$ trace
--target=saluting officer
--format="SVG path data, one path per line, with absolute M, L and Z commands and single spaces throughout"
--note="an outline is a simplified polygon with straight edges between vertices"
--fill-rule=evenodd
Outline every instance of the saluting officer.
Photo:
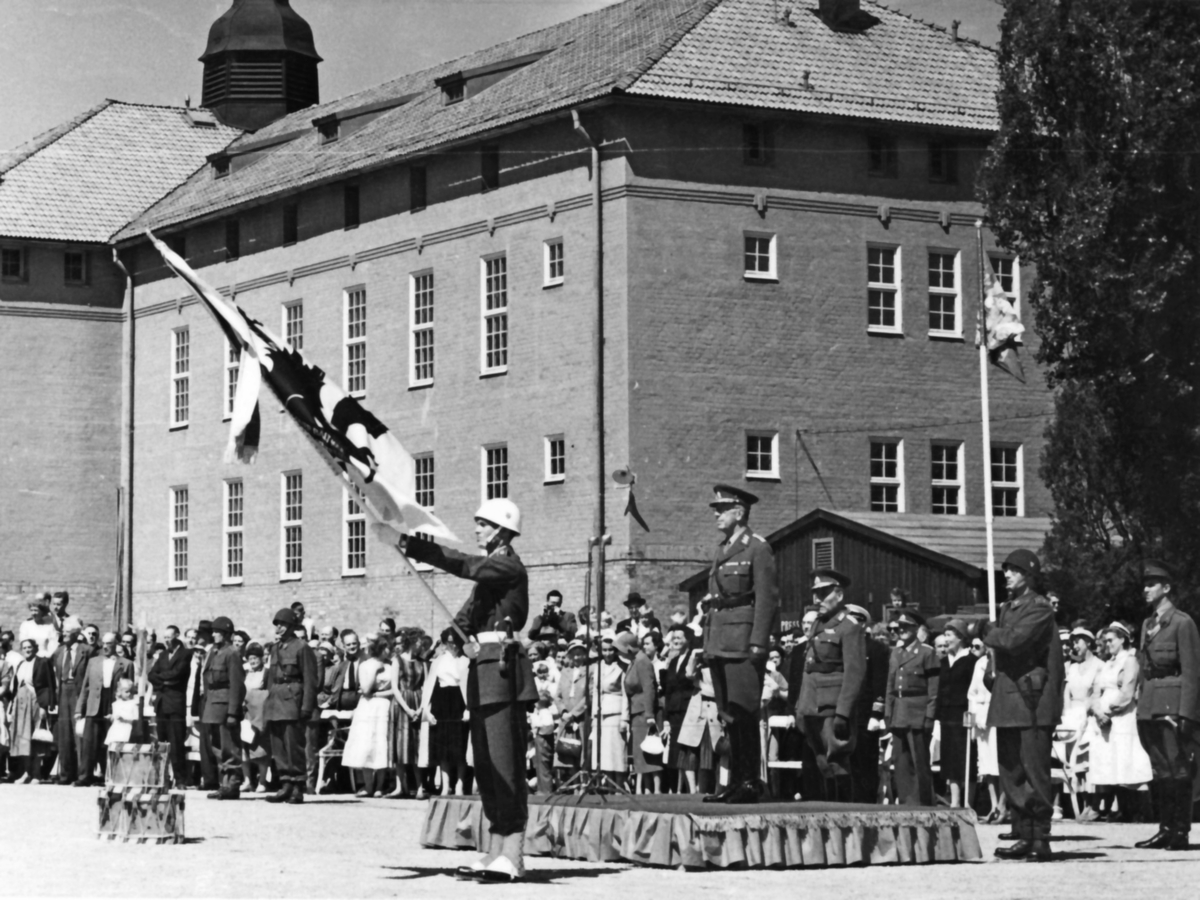
M 470 639 L 463 649 L 469 659 L 467 703 L 476 777 L 485 817 L 491 828 L 490 840 L 481 836 L 480 847 L 486 851 L 480 861 L 457 869 L 458 877 L 510 882 L 523 878 L 524 833 L 528 817 L 528 787 L 525 777 L 525 754 L 528 738 L 526 711 L 538 694 L 530 661 L 522 644 L 515 638 L 525 626 L 529 605 L 527 571 L 510 542 L 522 532 L 519 507 L 507 498 L 487 499 L 474 515 L 477 545 L 486 555 L 467 555 L 425 539 L 401 538 L 400 550 L 410 557 L 476 583 L 469 598 L 455 617 L 455 623 Z
M 930 751 L 937 699 L 940 662 L 933 648 L 919 640 L 918 630 L 926 622 L 917 612 L 905 609 L 891 619 L 899 628 L 899 637 L 889 663 L 885 712 L 885 722 L 893 737 L 892 751 L 898 795 L 901 803 L 909 805 L 933 806 L 934 798 Z
M 813 598 L 819 605 L 819 612 L 808 633 L 803 682 L 797 704 L 797 718 L 816 759 L 826 800 L 849 802 L 853 797 L 852 773 L 849 761 L 856 745 L 858 705 L 865 687 L 867 662 L 866 633 L 861 625 L 847 613 L 845 591 L 851 583 L 848 577 L 831 568 L 819 568 L 813 572 Z
M 213 646 L 206 656 L 202 668 L 205 701 L 201 717 L 202 728 L 208 734 L 213 748 L 219 753 L 220 785 L 218 790 L 208 794 L 208 799 L 235 800 L 239 798 L 242 779 L 240 725 L 245 697 L 244 670 L 240 653 L 231 642 L 234 626 L 229 618 L 222 616 L 212 622 Z
M 730 779 L 725 789 L 705 798 L 705 802 L 756 803 L 761 793 L 759 774 L 761 752 L 760 709 L 769 641 L 778 628 L 778 592 L 773 552 L 766 540 L 752 531 L 747 523 L 751 506 L 759 500 L 755 495 L 736 487 L 718 483 L 711 502 L 718 530 L 725 536 L 714 557 L 709 576 L 710 612 L 704 636 L 704 651 L 712 677 L 715 703 L 728 735 L 730 748 Z
M 1000 607 L 996 624 L 985 621 L 981 626 L 982 643 L 994 650 L 994 675 L 987 725 L 996 729 L 999 783 L 1007 798 L 1016 844 L 995 850 L 998 858 L 1048 860 L 1051 856 L 1047 840 L 1050 832 L 1054 790 L 1051 778 L 1052 733 L 1061 719 L 1064 691 L 1064 660 L 1053 607 L 1047 598 L 1035 592 L 1041 564 L 1033 551 L 1018 549 L 1009 554 L 1002 566 L 1010 599 Z
M 303 803 L 306 772 L 306 737 L 305 726 L 315 707 L 319 687 L 318 666 L 314 651 L 295 632 L 300 623 L 293 609 L 283 607 L 273 617 L 277 641 L 270 648 L 265 680 L 268 696 L 264 704 L 264 716 L 277 773 L 282 785 L 280 791 L 268 797 L 268 802 Z
M 1160 817 L 1160 830 L 1149 839 L 1136 843 L 1139 848 L 1181 850 L 1188 848 L 1193 802 L 1193 771 L 1190 758 L 1195 751 L 1194 741 L 1200 734 L 1200 635 L 1193 619 L 1175 607 L 1172 601 L 1173 573 L 1164 562 L 1149 559 L 1143 565 L 1143 593 L 1151 614 L 1143 623 L 1139 655 L 1140 681 L 1137 715 L 1138 735 L 1151 761 L 1153 777 L 1152 787 Z

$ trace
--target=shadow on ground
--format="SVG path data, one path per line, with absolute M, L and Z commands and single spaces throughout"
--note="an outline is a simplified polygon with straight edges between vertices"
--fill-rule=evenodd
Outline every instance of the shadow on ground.
M 528 870 L 523 883 L 530 884 L 554 884 L 561 879 L 572 878 L 597 878 L 603 875 L 616 874 L 625 871 L 627 867 L 605 867 L 603 868 L 536 869 Z M 400 880 L 409 881 L 442 875 L 455 878 L 457 867 L 384 866 L 383 868 L 406 874 L 387 875 L 389 880 Z

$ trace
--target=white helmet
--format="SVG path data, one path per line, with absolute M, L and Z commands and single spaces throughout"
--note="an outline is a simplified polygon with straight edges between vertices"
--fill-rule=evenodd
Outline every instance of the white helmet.
M 511 531 L 515 535 L 519 535 L 521 527 L 521 515 L 517 505 L 507 498 L 495 498 L 484 501 L 475 514 L 475 518 L 485 519 L 493 524 Z

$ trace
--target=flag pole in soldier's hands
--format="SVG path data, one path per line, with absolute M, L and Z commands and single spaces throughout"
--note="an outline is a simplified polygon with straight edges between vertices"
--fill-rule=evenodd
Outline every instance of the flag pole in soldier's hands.
M 982 453 L 984 481 L 984 501 L 986 544 L 986 574 L 988 594 L 989 619 L 994 622 L 997 616 L 996 607 L 996 593 L 991 462 L 987 342 L 985 336 L 985 269 L 982 238 L 983 220 L 975 222 L 977 245 L 978 275 L 978 301 L 976 342 L 979 355 L 981 400 L 982 440 Z
M 450 621 L 450 625 L 464 642 L 464 647 L 473 642 L 457 623 L 455 615 L 440 598 L 415 567 L 402 546 L 400 541 L 395 539 L 395 532 L 389 526 L 378 523 L 377 528 L 377 535 L 397 551 L 410 573 L 414 576 L 425 592 L 434 603 L 436 607 L 442 610 Z M 383 531 L 386 527 L 389 533 L 385 538 Z

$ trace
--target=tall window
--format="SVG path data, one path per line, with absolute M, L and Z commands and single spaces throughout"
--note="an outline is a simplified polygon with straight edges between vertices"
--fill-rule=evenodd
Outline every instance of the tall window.
M 899 249 L 892 247 L 872 247 L 868 248 L 868 329 L 874 331 L 897 333 L 901 331 L 901 321 L 899 297 Z
M 960 301 L 957 252 L 935 251 L 928 254 L 929 300 L 929 329 L 931 334 L 946 336 L 961 336 L 962 330 L 960 311 Z
M 872 511 L 887 512 L 904 512 L 903 472 L 903 446 L 901 441 L 872 441 L 870 445 L 870 506 Z
M 776 238 L 775 234 L 753 233 L 745 233 L 744 238 L 744 277 L 748 279 L 773 279 L 777 278 L 776 253 Z
M 344 223 L 344 228 L 349 229 L 356 228 L 360 223 L 360 194 L 358 185 L 345 185 L 343 191 Z
M 774 152 L 774 130 L 769 123 L 743 123 L 742 146 L 744 163 L 750 165 L 769 165 L 773 162 Z
M 935 140 L 931 140 L 928 145 L 929 161 L 929 178 L 930 182 L 956 183 L 958 179 L 957 168 L 957 147 L 950 139 L 940 138 Z
M 225 404 L 224 409 L 224 418 L 228 419 L 232 416 L 240 368 L 240 360 L 241 350 L 240 346 L 231 342 L 226 338 L 225 342 L 224 387 Z
M 282 531 L 281 580 L 294 580 L 302 577 L 303 519 L 303 490 L 302 473 L 298 472 L 283 473 L 282 480 Z
M 551 435 L 544 438 L 545 476 L 544 480 L 546 484 L 560 483 L 565 480 L 566 465 L 565 444 L 565 439 L 563 435 Z
M 503 255 L 482 259 L 482 313 L 483 319 L 482 374 L 501 373 L 507 371 L 508 357 L 508 319 L 507 258 Z
M 997 279 L 1015 309 L 1019 309 L 1020 289 L 1019 267 L 1016 260 L 1012 257 L 993 254 L 989 254 L 989 260 L 993 276 Z
M 414 457 L 415 471 L 415 499 L 417 504 L 423 508 L 431 510 L 435 507 L 435 466 L 434 457 L 432 453 Z
M 483 145 L 481 149 L 481 176 L 483 191 L 492 190 L 499 187 L 500 177 L 500 151 L 498 145 Z
M 0 248 L 0 276 L 4 281 L 19 282 L 26 280 L 26 273 L 25 252 L 24 248 Z
M 410 276 L 410 356 L 411 362 L 410 385 L 432 384 L 434 377 L 434 273 L 430 271 Z
M 931 512 L 935 514 L 955 515 L 964 514 L 962 493 L 963 469 L 962 459 L 963 447 L 962 443 L 933 443 L 931 447 Z
M 286 342 L 291 349 L 299 351 L 303 349 L 303 303 L 300 299 L 286 304 L 283 308 L 283 329 Z
M 240 228 L 239 219 L 230 217 L 225 220 L 225 257 L 227 261 L 235 260 L 240 257 Z
M 187 427 L 189 420 L 190 386 L 190 332 L 186 327 L 172 331 L 172 400 L 171 427 Z
M 367 387 L 367 298 L 365 286 L 345 290 L 346 330 L 346 353 L 345 357 L 347 390 L 350 395 L 360 397 L 366 394 Z
M 412 166 L 409 170 L 410 206 L 412 211 L 424 209 L 427 204 L 427 169 L 423 166 Z
M 778 432 L 751 432 L 746 435 L 746 478 L 779 479 L 778 454 Z
M 86 251 L 69 251 L 64 253 L 64 283 L 70 285 L 85 285 L 88 281 L 88 257 Z
M 550 287 L 563 284 L 565 271 L 564 258 L 564 244 L 561 238 L 544 241 L 544 287 Z
M 240 480 L 224 481 L 224 503 L 223 544 L 224 566 L 222 584 L 242 584 L 244 575 L 244 483 Z
M 169 587 L 187 587 L 188 578 L 189 489 L 185 486 L 170 489 L 170 554 Z
M 484 499 L 508 498 L 508 447 L 502 444 L 485 447 L 483 459 L 484 466 L 483 479 L 483 491 Z
M 346 488 L 343 493 L 343 504 L 344 514 L 343 519 L 344 553 L 343 576 L 349 576 L 366 574 L 366 540 L 367 526 L 365 512 L 356 495 L 358 489 Z
M 896 138 L 891 135 L 876 134 L 868 136 L 868 174 L 872 176 L 894 178 L 898 176 L 898 152 Z
M 993 515 L 997 517 L 1015 517 L 1024 515 L 1022 448 L 1018 445 L 993 445 L 991 449 L 991 471 Z
M 288 203 L 283 206 L 282 213 L 282 221 L 283 243 L 286 246 L 294 244 L 298 241 L 298 204 L 294 203 Z

